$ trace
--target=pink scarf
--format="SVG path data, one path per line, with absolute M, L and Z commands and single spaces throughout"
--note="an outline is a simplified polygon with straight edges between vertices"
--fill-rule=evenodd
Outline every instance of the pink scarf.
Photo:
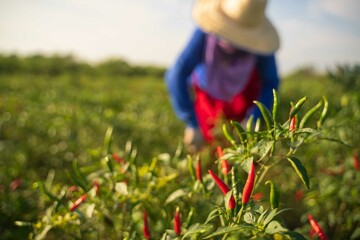
M 232 97 L 243 90 L 246 86 L 254 69 L 256 61 L 256 56 L 250 53 L 233 47 L 227 43 L 213 35 L 208 35 L 206 41 L 205 60 L 206 78 L 205 91 L 213 97 L 218 99 L 227 101 L 232 99 Z

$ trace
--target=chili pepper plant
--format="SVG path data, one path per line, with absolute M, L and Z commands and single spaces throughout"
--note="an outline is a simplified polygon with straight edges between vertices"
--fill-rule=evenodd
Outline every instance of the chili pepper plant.
M 311 187 L 311 176 L 304 163 L 309 160 L 297 157 L 302 146 L 326 138 L 322 130 L 328 107 L 326 98 L 301 115 L 301 111 L 307 100 L 305 97 L 288 106 L 288 117 L 281 123 L 279 119 L 279 94 L 274 90 L 274 104 L 271 111 L 259 102 L 255 102 L 262 114 L 262 120 L 250 118 L 244 126 L 234 121 L 223 123 L 222 128 L 225 141 L 215 143 L 223 145 L 209 146 L 212 157 L 207 159 L 201 153 L 194 155 L 185 155 L 180 144 L 174 154 L 161 154 L 148 161 L 138 159 L 137 150 L 129 141 L 122 150 L 112 144 L 113 135 L 111 126 L 105 134 L 103 148 L 92 151 L 92 156 L 99 163 L 89 166 L 80 166 L 76 160 L 73 161 L 72 169 L 66 172 L 74 184 L 70 186 L 53 183 L 54 176 L 50 173 L 46 182 L 36 182 L 33 187 L 42 192 L 42 204 L 49 207 L 35 223 L 17 221 L 16 225 L 33 227 L 29 239 L 49 239 L 61 237 L 76 239 L 209 239 L 305 239 L 303 232 L 291 229 L 283 217 L 284 213 L 294 211 L 288 208 L 287 198 L 283 198 L 282 183 L 284 176 L 278 177 L 283 172 L 290 172 L 291 180 L 303 184 L 294 190 L 308 191 Z M 310 119 L 316 119 L 314 126 L 308 126 Z M 305 230 L 311 230 L 311 224 L 307 221 Z M 326 237 L 326 231 L 321 230 L 321 237 Z M 319 219 L 318 215 L 313 214 L 311 219 Z

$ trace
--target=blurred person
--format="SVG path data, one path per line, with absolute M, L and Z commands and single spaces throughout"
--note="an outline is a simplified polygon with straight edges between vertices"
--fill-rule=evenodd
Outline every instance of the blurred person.
M 279 38 L 276 30 L 265 14 L 267 0 L 197 0 L 193 7 L 193 17 L 198 26 L 194 31 L 189 41 L 177 59 L 174 65 L 167 70 L 165 78 L 173 108 L 178 118 L 185 122 L 184 143 L 189 152 L 196 152 L 200 150 L 204 143 L 213 143 L 215 138 L 212 132 L 218 119 L 222 117 L 244 123 L 249 116 L 253 115 L 255 119 L 262 116 L 259 110 L 252 101 L 258 100 L 270 109 L 273 102 L 272 89 L 278 89 L 279 81 L 276 62 L 274 54 L 279 47 Z

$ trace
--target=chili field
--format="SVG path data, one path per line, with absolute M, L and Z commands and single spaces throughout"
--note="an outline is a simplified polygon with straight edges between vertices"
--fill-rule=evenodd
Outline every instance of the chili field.
M 64 71 L 53 75 L 46 73 L 0 73 L 0 235 L 5 239 L 358 239 L 360 235 L 360 176 L 359 172 L 360 134 L 360 67 L 344 65 L 322 75 L 306 69 L 282 77 L 280 89 L 274 93 L 278 100 L 272 109 L 263 109 L 264 122 L 249 122 L 245 128 L 236 123 L 223 121 L 215 128 L 220 140 L 196 155 L 188 155 L 182 145 L 183 124 L 174 116 L 162 76 L 154 74 L 88 74 Z M 292 118 L 295 124 L 290 127 Z

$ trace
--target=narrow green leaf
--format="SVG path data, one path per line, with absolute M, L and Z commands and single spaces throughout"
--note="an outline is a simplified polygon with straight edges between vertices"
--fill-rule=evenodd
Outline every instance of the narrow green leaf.
M 165 202 L 165 205 L 172 202 L 181 197 L 186 195 L 187 194 L 183 189 L 179 189 L 175 191 L 169 195 Z
M 273 219 L 277 214 L 277 209 L 272 209 L 274 210 L 270 210 L 270 211 L 267 216 L 266 216 L 263 224 L 265 225 L 263 226 L 267 226 Z
M 84 176 L 81 172 L 78 164 L 78 160 L 76 159 L 74 159 L 72 163 L 72 169 L 75 176 L 73 176 L 76 180 L 76 181 L 83 190 L 87 192 L 89 189 L 89 187 L 86 180 Z
M 48 190 L 43 182 L 39 182 L 41 191 L 46 195 L 52 200 L 64 205 L 65 207 L 65 205 L 60 198 L 59 198 L 53 194 Z
M 287 157 L 287 159 L 291 164 L 295 171 L 298 175 L 304 184 L 307 188 L 308 189 L 310 188 L 310 184 L 309 179 L 306 168 L 304 167 L 299 159 L 295 157 Z
M 257 221 L 258 224 L 262 223 L 261 222 L 267 214 L 268 212 L 268 210 L 264 210 L 266 211 L 262 212 Z
M 111 141 L 113 129 L 112 127 L 108 127 L 104 138 L 103 150 L 103 154 L 104 156 L 108 154 L 109 152 Z
M 204 224 L 206 224 L 213 219 L 221 215 L 221 213 L 219 213 L 219 209 L 214 209 L 214 210 L 210 212 Z
M 190 173 L 190 175 L 193 181 L 196 181 L 196 177 L 194 168 L 193 161 L 192 157 L 189 155 L 187 155 L 187 166 Z

